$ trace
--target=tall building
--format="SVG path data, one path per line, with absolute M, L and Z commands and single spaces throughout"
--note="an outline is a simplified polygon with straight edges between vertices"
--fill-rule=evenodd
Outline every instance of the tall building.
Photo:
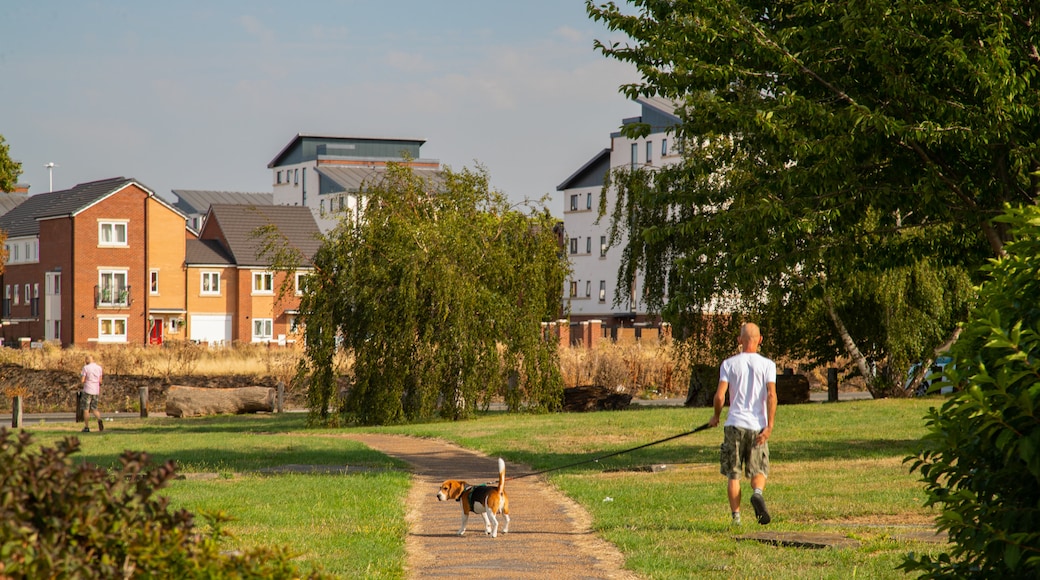
M 627 138 L 619 131 L 611 134 L 610 147 L 600 151 L 558 186 L 557 190 L 563 193 L 566 250 L 573 270 L 563 289 L 562 299 L 565 309 L 569 309 L 571 322 L 599 320 L 606 326 L 623 326 L 647 321 L 647 310 L 642 298 L 642 277 L 637 278 L 632 288 L 618 288 L 618 275 L 625 238 L 609 248 L 609 216 L 616 202 L 616 192 L 611 188 L 604 191 L 607 173 L 621 167 L 642 167 L 652 169 L 679 162 L 681 158 L 672 131 L 679 122 L 673 102 L 660 98 L 640 98 L 635 101 L 641 105 L 641 116 L 623 119 L 623 125 L 642 122 L 651 128 L 647 136 L 636 139 Z M 600 198 L 605 195 L 607 215 L 599 220 Z
M 277 205 L 298 205 L 310 208 L 322 232 L 328 232 L 347 211 L 352 218 L 358 215 L 358 191 L 377 182 L 390 162 L 405 163 L 421 174 L 429 173 L 431 177 L 440 170 L 440 161 L 420 158 L 420 149 L 426 140 L 315 135 L 302 133 L 295 136 L 267 166 L 272 170 L 273 184 L 273 202 Z

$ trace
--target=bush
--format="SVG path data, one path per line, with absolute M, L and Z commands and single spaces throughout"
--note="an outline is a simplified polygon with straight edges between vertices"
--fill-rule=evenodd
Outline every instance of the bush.
M 0 431 L 0 578 L 298 578 L 302 576 L 289 561 L 292 556 L 284 549 L 256 549 L 248 552 L 229 554 L 221 553 L 222 523 L 229 519 L 223 514 L 207 515 L 210 525 L 207 531 L 196 528 L 192 514 L 184 510 L 170 511 L 167 498 L 155 495 L 175 475 L 172 461 L 158 467 L 150 463 L 145 453 L 125 452 L 120 459 L 121 468 L 113 474 L 90 464 L 74 466 L 69 456 L 80 449 L 78 438 L 66 438 L 53 448 L 32 448 L 31 436 L 24 431 L 16 438 L 5 428 Z
M 1010 212 L 1002 219 L 1011 223 L 1015 241 L 1006 245 L 1007 255 L 987 267 L 989 277 L 980 290 L 979 303 L 953 350 L 954 366 L 947 368 L 948 381 L 962 388 L 939 409 L 932 409 L 927 416 L 929 430 L 922 453 L 909 459 L 927 486 L 927 504 L 940 506 L 939 528 L 948 532 L 952 547 L 949 553 L 936 558 L 910 555 L 902 568 L 921 573 L 922 577 L 1040 578 L 1040 420 L 1036 414 L 1040 401 L 1040 229 L 1040 209 L 1031 207 Z

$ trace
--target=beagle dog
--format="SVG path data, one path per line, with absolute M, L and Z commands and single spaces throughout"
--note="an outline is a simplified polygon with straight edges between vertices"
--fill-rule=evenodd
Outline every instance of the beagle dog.
M 507 534 L 510 522 L 508 500 L 504 490 L 505 480 L 505 464 L 503 459 L 499 458 L 499 479 L 497 487 L 488 484 L 476 485 L 469 485 L 466 481 L 454 480 L 446 480 L 440 487 L 437 497 L 439 501 L 454 499 L 462 504 L 462 515 L 461 526 L 458 532 L 459 537 L 464 535 L 470 512 L 482 515 L 485 525 L 485 532 L 493 537 L 497 537 L 499 529 L 499 522 L 496 516 L 497 512 L 503 514 L 505 520 L 502 532 Z

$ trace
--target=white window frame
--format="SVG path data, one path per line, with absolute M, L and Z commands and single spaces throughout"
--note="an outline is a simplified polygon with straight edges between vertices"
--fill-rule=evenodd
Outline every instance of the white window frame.
M 159 295 L 159 269 L 151 269 L 149 273 L 149 291 L 151 295 Z
M 128 247 L 128 221 L 110 220 L 99 220 L 98 225 L 98 245 L 102 247 Z
M 601 303 L 606 301 L 606 281 L 601 279 L 599 286 L 599 292 L 598 299 Z
M 200 296 L 219 296 L 221 293 L 221 273 L 217 271 L 203 271 L 200 275 Z
M 98 316 L 98 342 L 127 342 L 127 337 L 128 317 L 124 316 Z M 105 332 L 107 325 L 109 332 Z M 120 326 L 122 332 L 119 334 Z
M 98 271 L 98 288 L 99 292 L 98 301 L 98 306 L 129 306 L 129 301 L 128 291 L 129 289 L 129 278 L 127 270 L 121 270 L 107 269 Z M 104 290 L 106 286 L 105 282 L 106 278 L 111 279 L 112 284 L 110 285 L 114 292 L 110 295 L 108 300 L 104 299 Z M 127 292 L 126 299 L 120 299 L 121 292 Z M 116 279 L 122 277 L 122 285 L 116 284 Z
M 295 294 L 297 296 L 302 296 L 303 294 L 305 283 L 306 278 L 310 275 L 310 272 L 295 272 L 295 278 L 294 282 Z
M 273 295 L 274 291 L 273 277 L 273 273 L 269 271 L 254 271 L 252 274 L 252 295 Z
M 24 283 L 24 303 L 29 304 L 32 298 L 31 289 L 31 283 Z
M 270 342 L 273 337 L 273 319 L 269 318 L 254 318 L 252 321 L 252 342 Z

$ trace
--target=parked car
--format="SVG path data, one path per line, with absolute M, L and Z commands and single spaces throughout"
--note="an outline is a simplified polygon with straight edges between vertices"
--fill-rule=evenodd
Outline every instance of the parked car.
M 953 364 L 953 358 L 949 356 L 944 355 L 936 358 L 929 371 L 921 382 L 913 392 L 913 396 L 922 396 L 928 393 L 931 386 L 946 381 L 947 378 L 944 372 L 946 367 Z M 903 389 L 909 390 L 912 382 L 921 367 L 922 362 L 917 362 L 910 366 L 907 375 L 907 379 Z M 939 392 L 942 394 L 948 394 L 954 391 L 953 385 L 946 385 L 941 387 Z

